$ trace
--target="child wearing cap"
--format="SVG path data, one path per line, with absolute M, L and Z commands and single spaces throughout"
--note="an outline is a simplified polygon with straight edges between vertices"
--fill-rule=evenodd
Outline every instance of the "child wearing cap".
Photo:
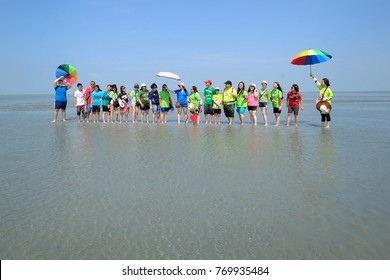
M 214 119 L 214 124 L 216 124 L 220 125 L 221 116 L 222 104 L 223 97 L 221 93 L 220 92 L 220 88 L 218 87 L 215 88 L 215 93 L 212 98 L 213 103 Z

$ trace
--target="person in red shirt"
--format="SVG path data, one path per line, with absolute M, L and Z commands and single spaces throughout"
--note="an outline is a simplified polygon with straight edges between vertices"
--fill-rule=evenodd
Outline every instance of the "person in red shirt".
M 89 122 L 89 118 L 92 108 L 92 99 L 91 95 L 95 88 L 96 83 L 93 81 L 90 82 L 90 87 L 86 89 L 84 93 L 85 103 L 86 108 L 85 108 L 87 113 L 86 120 L 88 122 Z
M 303 104 L 302 97 L 299 91 L 299 87 L 297 84 L 293 84 L 290 92 L 288 92 L 286 101 L 286 105 L 288 109 L 288 112 L 287 121 L 286 125 L 289 126 L 292 114 L 293 113 L 294 113 L 295 121 L 295 126 L 298 126 L 298 114 L 299 110 L 303 110 Z

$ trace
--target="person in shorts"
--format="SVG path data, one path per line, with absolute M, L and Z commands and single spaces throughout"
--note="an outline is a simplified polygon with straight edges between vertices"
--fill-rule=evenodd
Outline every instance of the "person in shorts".
M 80 83 L 78 83 L 77 86 L 78 89 L 75 91 L 74 96 L 74 105 L 76 109 L 77 118 L 77 122 L 80 123 L 81 119 L 81 115 L 83 115 L 83 121 L 85 121 L 83 111 L 84 113 L 84 108 L 85 104 L 84 95 L 83 85 Z
M 91 95 L 95 88 L 96 83 L 93 81 L 90 82 L 90 87 L 87 88 L 84 93 L 85 102 L 86 108 L 85 106 L 86 112 L 86 121 L 89 122 L 89 118 L 92 110 L 92 100 Z
M 273 90 L 271 91 L 270 96 L 273 107 L 273 111 L 275 116 L 275 120 L 276 120 L 275 126 L 279 126 L 280 122 L 280 115 L 282 110 L 282 106 L 283 92 L 281 87 L 279 83 L 278 82 L 274 82 L 273 86 Z
M 213 102 L 214 121 L 214 124 L 216 124 L 220 125 L 221 118 L 222 104 L 223 97 L 221 93 L 220 92 L 220 88 L 218 87 L 215 88 L 215 93 L 212 98 Z
M 240 82 L 238 85 L 237 92 L 237 112 L 239 115 L 241 125 L 244 125 L 244 115 L 247 107 L 247 103 L 248 93 L 245 89 L 245 84 L 244 82 Z
M 172 101 L 168 88 L 166 84 L 163 84 L 162 89 L 162 90 L 159 94 L 159 101 L 162 114 L 161 124 L 162 123 L 167 123 L 167 115 L 169 111 L 169 110 L 173 110 Z
M 175 106 L 178 110 L 177 117 L 177 122 L 180 123 L 181 117 L 181 115 L 182 111 L 185 117 L 185 123 L 188 123 L 188 98 L 189 94 L 186 88 L 184 83 L 179 83 L 178 86 L 180 88 L 174 91 L 168 89 L 169 92 L 177 95 L 177 102 Z
M 151 86 L 151 91 L 149 92 L 149 96 L 150 108 L 152 108 L 152 123 L 155 123 L 155 119 L 158 124 L 160 121 L 160 111 L 159 94 L 157 85 L 154 82 Z
M 117 102 L 118 94 L 117 87 L 115 84 L 111 84 L 111 89 L 109 93 L 110 102 L 109 105 L 109 112 L 110 110 L 109 116 L 109 120 L 112 124 L 114 121 L 114 113 L 118 113 L 117 112 L 119 105 L 118 100 Z
M 200 112 L 200 105 L 201 97 L 196 86 L 192 86 L 191 88 L 191 92 L 189 96 L 189 109 L 191 114 L 196 115 L 197 119 L 196 118 L 196 122 L 199 126 L 200 120 L 199 114 Z
M 125 122 L 128 123 L 128 117 L 130 108 L 129 99 L 129 95 L 127 90 L 125 86 L 122 85 L 120 88 L 120 94 L 119 92 L 118 97 L 119 109 L 118 107 L 119 113 L 119 121 L 121 124 L 123 120 L 123 116 L 125 116 Z
M 264 122 L 264 126 L 268 126 L 268 122 L 267 111 L 268 105 L 270 101 L 270 93 L 267 87 L 267 81 L 263 80 L 261 84 L 262 86 L 262 87 L 259 91 L 259 97 L 258 95 L 259 103 L 259 107 L 261 111 L 263 118 Z
M 102 95 L 102 91 L 101 91 L 99 86 L 97 85 L 95 85 L 95 90 L 91 93 L 92 103 L 92 119 L 93 123 L 98 123 L 100 118 L 101 105 Z
M 229 80 L 225 82 L 225 88 L 223 92 L 223 108 L 225 115 L 228 119 L 228 125 L 233 125 L 234 115 L 235 102 L 237 98 L 237 92 L 232 86 L 232 82 Z
M 57 118 L 59 110 L 63 111 L 62 112 L 62 121 L 66 123 L 66 116 L 67 98 L 66 93 L 71 87 L 72 86 L 64 82 L 63 78 L 65 78 L 62 76 L 55 80 L 54 79 L 55 99 L 55 106 L 53 116 L 54 114 L 54 118 L 52 122 L 55 123 L 57 120 Z
M 288 92 L 286 100 L 286 105 L 288 109 L 288 113 L 286 125 L 289 127 L 292 114 L 293 113 L 294 113 L 295 121 L 295 126 L 298 126 L 298 116 L 299 110 L 303 110 L 303 103 L 301 94 L 299 91 L 299 87 L 296 83 L 291 86 L 291 90 L 292 91 Z
M 256 88 L 257 87 L 256 84 L 253 83 L 249 85 L 248 92 L 248 110 L 251 118 L 252 124 L 252 125 L 256 126 L 257 124 L 257 118 L 256 113 L 258 106 L 259 103 L 258 98 L 258 92 Z
M 132 113 L 132 121 L 133 123 L 137 123 L 138 121 L 138 114 L 139 106 L 140 106 L 137 101 L 138 98 L 137 98 L 139 91 L 139 87 L 138 83 L 135 83 L 133 89 L 130 93 L 130 102 Z
M 206 87 L 204 90 L 204 113 L 206 122 L 206 126 L 208 124 L 212 124 L 212 117 L 214 114 L 213 107 L 213 103 L 212 98 L 215 93 L 215 90 L 212 86 L 211 88 L 212 82 L 213 81 L 209 80 L 204 81 Z
M 147 85 L 143 83 L 142 85 L 141 83 L 141 89 L 139 93 L 138 94 L 138 101 L 140 105 L 141 115 L 141 123 L 144 123 L 145 120 L 147 124 L 149 121 L 149 112 L 150 106 L 149 97 L 149 93 L 147 90 Z
M 102 119 L 103 123 L 109 122 L 109 107 L 110 99 L 109 94 L 111 90 L 111 86 L 109 83 L 107 86 L 107 90 L 103 93 L 102 102 Z

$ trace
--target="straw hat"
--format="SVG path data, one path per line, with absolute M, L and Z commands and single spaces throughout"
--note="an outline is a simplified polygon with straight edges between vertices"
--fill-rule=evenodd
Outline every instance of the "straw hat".
M 316 109 L 322 114 L 329 114 L 332 108 L 331 104 L 329 102 L 325 101 L 319 101 L 316 105 Z

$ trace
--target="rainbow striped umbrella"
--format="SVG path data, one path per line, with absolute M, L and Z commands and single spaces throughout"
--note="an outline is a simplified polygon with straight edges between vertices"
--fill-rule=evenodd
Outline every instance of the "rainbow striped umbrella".
M 62 76 L 64 77 L 64 81 L 69 84 L 72 85 L 77 81 L 78 75 L 76 70 L 72 65 L 68 64 L 63 64 L 59 66 L 56 71 L 56 77 L 58 78 Z
M 311 65 L 320 63 L 325 62 L 331 59 L 332 57 L 333 56 L 323 51 L 314 49 L 314 50 L 308 49 L 310 50 L 305 50 L 301 52 L 294 57 L 291 62 L 291 64 L 298 65 L 310 65 L 310 74 L 311 72 Z

